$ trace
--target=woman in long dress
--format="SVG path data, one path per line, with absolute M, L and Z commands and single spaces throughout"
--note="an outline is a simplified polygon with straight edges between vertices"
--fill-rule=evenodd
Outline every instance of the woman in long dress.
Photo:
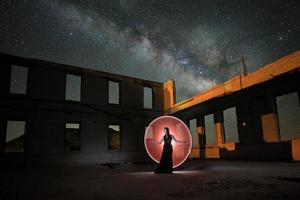
M 166 127 L 164 129 L 164 134 L 159 141 L 155 141 L 151 143 L 157 144 L 161 144 L 164 141 L 163 151 L 161 157 L 160 161 L 157 168 L 156 167 L 155 173 L 172 173 L 173 169 L 173 159 L 172 161 L 173 148 L 171 143 L 172 141 L 173 140 L 178 143 L 187 143 L 184 141 L 178 141 L 174 136 L 169 133 L 169 129 L 170 128 Z

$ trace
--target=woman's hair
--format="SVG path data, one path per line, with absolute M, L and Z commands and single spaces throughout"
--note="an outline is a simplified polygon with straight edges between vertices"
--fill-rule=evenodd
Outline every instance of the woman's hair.
M 170 135 L 169 128 L 167 127 L 163 128 L 166 130 L 166 133 L 169 137 Z

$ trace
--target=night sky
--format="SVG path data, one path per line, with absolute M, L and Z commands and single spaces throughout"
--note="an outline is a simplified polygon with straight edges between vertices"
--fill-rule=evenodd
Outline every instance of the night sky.
M 245 0 L 184 0 L 180 1 L 172 0 L 110 0 L 104 1 L 64 0 L 1 0 L 0 15 L 0 52 L 88 68 L 162 82 L 171 79 L 175 80 L 177 96 L 177 100 L 182 100 L 193 95 L 242 72 L 241 57 L 246 54 L 248 62 L 249 71 L 253 71 L 281 57 L 300 49 L 300 0 L 281 1 Z

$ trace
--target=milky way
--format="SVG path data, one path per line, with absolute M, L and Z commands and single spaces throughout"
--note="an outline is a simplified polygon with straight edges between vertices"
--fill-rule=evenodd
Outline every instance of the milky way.
M 300 28 L 299 5 L 297 0 L 293 1 L 220 1 L 185 0 L 180 1 L 170 0 L 158 1 L 150 0 L 146 1 L 138 0 L 102 1 L 64 0 L 1 0 L 0 21 L 1 39 L 0 51 L 5 53 L 57 62 L 77 66 L 96 69 L 109 72 L 162 82 L 171 79 L 175 80 L 177 100 L 182 100 L 228 79 L 242 72 L 241 59 L 242 55 L 246 56 L 250 72 L 276 59 L 300 49 L 300 39 L 298 35 Z

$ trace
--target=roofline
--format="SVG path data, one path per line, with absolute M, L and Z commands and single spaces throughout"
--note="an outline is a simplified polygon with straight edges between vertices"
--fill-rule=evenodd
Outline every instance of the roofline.
M 153 81 L 140 78 L 132 77 L 129 76 L 112 73 L 98 70 L 89 68 L 86 68 L 64 64 L 48 61 L 33 58 L 29 58 L 18 56 L 12 55 L 10 54 L 0 53 L 0 60 L 6 60 L 12 63 L 21 63 L 29 65 L 32 67 L 41 67 L 45 68 L 49 67 L 58 69 L 59 70 L 65 70 L 76 73 L 93 73 L 99 75 L 103 77 L 113 78 L 122 79 L 131 79 L 135 80 L 139 82 L 141 81 L 146 84 L 149 84 L 158 85 L 162 86 L 162 82 Z
M 299 50 L 291 54 L 278 59 L 275 62 L 268 64 L 254 72 L 250 73 L 246 76 L 242 75 L 237 75 L 223 83 L 217 85 L 203 92 L 201 92 L 185 100 L 179 102 L 175 104 L 167 110 L 165 110 L 165 114 L 173 114 L 177 112 L 181 111 L 196 105 L 197 104 L 202 103 L 217 97 L 222 97 L 227 95 L 250 87 L 270 80 L 280 75 L 294 71 L 300 70 L 300 50 Z

